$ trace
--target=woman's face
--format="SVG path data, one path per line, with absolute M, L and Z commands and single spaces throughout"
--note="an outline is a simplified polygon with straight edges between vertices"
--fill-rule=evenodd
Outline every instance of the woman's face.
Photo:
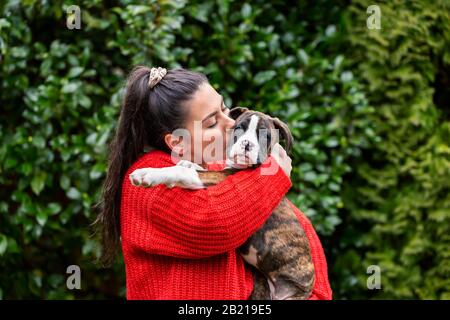
M 190 139 L 183 140 L 183 154 L 182 158 L 202 165 L 212 162 L 226 159 L 226 149 L 232 132 L 231 128 L 235 125 L 235 121 L 228 116 L 229 112 L 229 108 L 225 106 L 223 99 L 211 85 L 205 82 L 198 89 L 191 100 L 187 102 L 186 106 L 189 110 L 187 119 L 184 127 L 189 131 Z

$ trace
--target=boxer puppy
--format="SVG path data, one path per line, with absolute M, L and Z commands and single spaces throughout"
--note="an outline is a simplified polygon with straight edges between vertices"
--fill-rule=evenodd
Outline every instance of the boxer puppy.
M 252 266 L 254 278 L 254 289 L 251 296 L 252 300 L 297 300 L 309 298 L 313 288 L 315 274 L 308 239 L 304 231 L 286 197 L 284 197 L 260 229 L 253 234 L 238 250 L 246 262 Z M 293 138 L 286 124 L 276 118 L 271 117 L 263 113 L 245 108 L 238 107 L 230 110 L 230 115 L 235 121 L 232 140 L 226 168 L 222 171 L 208 171 L 196 164 L 182 159 L 174 167 L 136 169 L 129 177 L 133 185 L 140 186 L 151 186 L 161 184 L 165 184 L 170 187 L 178 186 L 185 188 L 196 189 L 218 184 L 231 174 L 243 168 L 230 159 L 249 160 L 253 166 L 260 165 L 270 154 L 273 146 L 280 141 L 285 141 L 285 150 L 289 154 L 292 144 Z

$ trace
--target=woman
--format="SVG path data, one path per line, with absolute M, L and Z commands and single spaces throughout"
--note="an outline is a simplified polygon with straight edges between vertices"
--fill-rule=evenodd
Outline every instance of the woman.
M 168 70 L 140 66 L 135 68 L 129 76 L 116 134 L 110 149 L 109 166 L 103 192 L 103 208 L 97 220 L 102 226 L 103 263 L 109 264 L 113 261 L 117 247 L 121 241 L 126 270 L 126 299 L 248 299 L 253 289 L 253 279 L 250 267 L 246 265 L 236 249 L 261 227 L 290 187 L 291 160 L 280 146 L 258 168 L 239 171 L 217 185 L 198 190 L 171 188 L 161 185 L 150 188 L 134 187 L 127 176 L 137 168 L 172 166 L 181 158 L 193 161 L 205 167 L 214 160 L 223 161 L 230 130 L 234 124 L 221 97 L 209 83 L 205 75 L 183 69 Z M 311 299 L 331 299 L 331 292 L 328 281 L 325 257 L 319 240 L 311 225 L 304 215 L 296 208 L 300 222 L 309 238 L 316 274 L 315 284 Z M 212 139 L 224 141 L 222 149 L 206 159 L 205 152 Z M 190 133 L 188 138 L 173 134 L 180 127 Z M 268 167 L 277 168 L 272 175 L 261 174 L 261 170 Z M 201 126 L 201 135 L 195 134 L 194 126 Z M 144 148 L 151 148 L 150 152 L 144 153 Z

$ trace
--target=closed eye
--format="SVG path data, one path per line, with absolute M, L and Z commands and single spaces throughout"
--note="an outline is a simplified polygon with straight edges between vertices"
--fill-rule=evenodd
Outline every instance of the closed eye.
M 222 112 L 223 112 L 227 115 L 229 114 L 230 110 L 231 109 L 225 106 L 222 108 Z M 215 123 L 207 127 L 208 128 L 214 128 L 217 124 L 217 120 Z

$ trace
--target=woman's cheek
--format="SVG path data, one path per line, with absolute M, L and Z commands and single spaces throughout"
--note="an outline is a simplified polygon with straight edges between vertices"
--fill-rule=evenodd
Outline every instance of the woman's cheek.
M 207 146 L 210 153 L 213 149 L 217 150 L 211 154 L 215 157 L 219 157 L 219 153 L 223 153 L 224 149 L 225 151 L 225 146 L 224 135 L 221 130 L 217 129 L 213 128 L 215 129 L 206 129 L 206 130 L 203 135 L 203 149 L 204 151 Z
M 206 145 L 213 143 L 219 139 L 221 135 L 219 130 L 215 129 L 206 129 L 203 134 L 203 140 Z

